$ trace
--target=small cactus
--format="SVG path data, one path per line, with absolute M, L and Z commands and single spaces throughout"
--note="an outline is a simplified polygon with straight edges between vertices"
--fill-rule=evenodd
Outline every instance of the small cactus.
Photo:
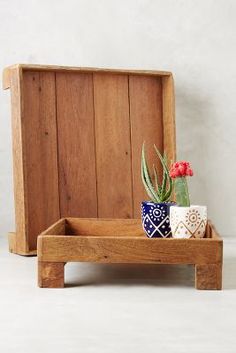
M 189 207 L 190 205 L 190 200 L 189 195 L 188 186 L 186 178 L 188 176 L 193 176 L 193 172 L 190 166 L 189 162 L 183 161 L 179 161 L 181 162 L 176 162 L 171 166 L 170 173 L 170 177 L 174 179 L 174 186 L 176 201 L 179 206 L 185 207 Z
M 155 203 L 165 203 L 169 202 L 171 197 L 172 191 L 172 180 L 169 174 L 167 163 L 167 158 L 164 152 L 163 157 L 155 145 L 154 146 L 157 156 L 160 160 L 163 168 L 163 174 L 161 183 L 160 183 L 157 170 L 154 164 L 153 166 L 153 179 L 146 161 L 145 152 L 145 146 L 144 142 L 142 147 L 141 164 L 141 175 L 143 184 L 147 193 L 151 200 Z

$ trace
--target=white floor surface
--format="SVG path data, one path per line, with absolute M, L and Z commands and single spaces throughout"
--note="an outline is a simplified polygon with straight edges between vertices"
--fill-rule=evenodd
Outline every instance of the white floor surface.
M 220 291 L 198 291 L 194 289 L 194 270 L 192 266 L 116 265 L 103 265 L 72 263 L 66 265 L 66 289 L 41 289 L 37 287 L 37 264 L 36 257 L 27 258 L 8 253 L 6 237 L 0 237 L 0 353 L 39 353 L 43 352 L 58 353 L 91 353 L 180 353 L 236 353 L 236 238 L 224 238 L 224 262 L 223 281 L 224 289 Z

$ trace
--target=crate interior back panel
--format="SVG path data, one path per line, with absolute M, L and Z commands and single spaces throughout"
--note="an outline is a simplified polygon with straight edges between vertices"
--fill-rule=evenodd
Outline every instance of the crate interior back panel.
M 142 144 L 145 140 L 150 162 L 156 162 L 153 146 L 154 142 L 161 151 L 165 149 L 171 159 L 175 157 L 174 98 L 172 74 L 167 72 L 94 69 L 28 65 L 16 65 L 4 69 L 4 88 L 11 88 L 12 128 L 13 136 L 14 191 L 15 205 L 16 233 L 10 233 L 10 251 L 20 254 L 32 254 L 36 252 L 37 236 L 50 225 L 62 217 L 136 218 L 140 217 L 140 202 L 146 198 L 140 177 L 140 157 Z

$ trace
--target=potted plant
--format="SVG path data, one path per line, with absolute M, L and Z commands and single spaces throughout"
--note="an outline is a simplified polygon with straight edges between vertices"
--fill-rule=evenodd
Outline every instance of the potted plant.
M 144 143 L 142 148 L 141 165 L 141 173 L 142 181 L 148 196 L 150 197 L 150 201 L 143 201 L 141 205 L 142 223 L 143 228 L 147 236 L 151 238 L 157 237 L 161 237 L 165 238 L 171 235 L 171 232 L 169 216 L 170 206 L 172 206 L 176 203 L 170 202 L 172 192 L 172 180 L 169 174 L 167 163 L 167 158 L 164 153 L 163 157 L 155 145 L 154 146 L 157 156 L 160 160 L 163 168 L 162 179 L 160 182 L 160 173 L 157 172 L 155 165 L 153 165 L 153 176 L 151 176 L 150 170 L 146 161 L 145 152 L 145 147 Z
M 173 164 L 170 170 L 170 176 L 174 182 L 174 186 L 176 201 L 178 207 L 171 207 L 170 212 L 170 224 L 173 238 L 188 238 L 192 237 L 199 238 L 203 237 L 205 233 L 207 221 L 207 210 L 206 206 L 194 205 L 190 205 L 190 201 L 187 182 L 187 177 L 193 176 L 193 172 L 188 162 L 182 161 Z

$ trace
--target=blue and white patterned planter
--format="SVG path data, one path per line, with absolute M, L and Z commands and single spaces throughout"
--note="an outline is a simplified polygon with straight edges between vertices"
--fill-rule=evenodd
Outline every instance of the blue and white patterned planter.
M 143 201 L 141 207 L 142 221 L 142 225 L 144 230 L 146 234 L 149 238 L 160 237 L 165 238 L 171 236 L 170 220 L 169 217 L 170 207 L 175 205 L 175 203 L 155 203 L 148 201 Z

